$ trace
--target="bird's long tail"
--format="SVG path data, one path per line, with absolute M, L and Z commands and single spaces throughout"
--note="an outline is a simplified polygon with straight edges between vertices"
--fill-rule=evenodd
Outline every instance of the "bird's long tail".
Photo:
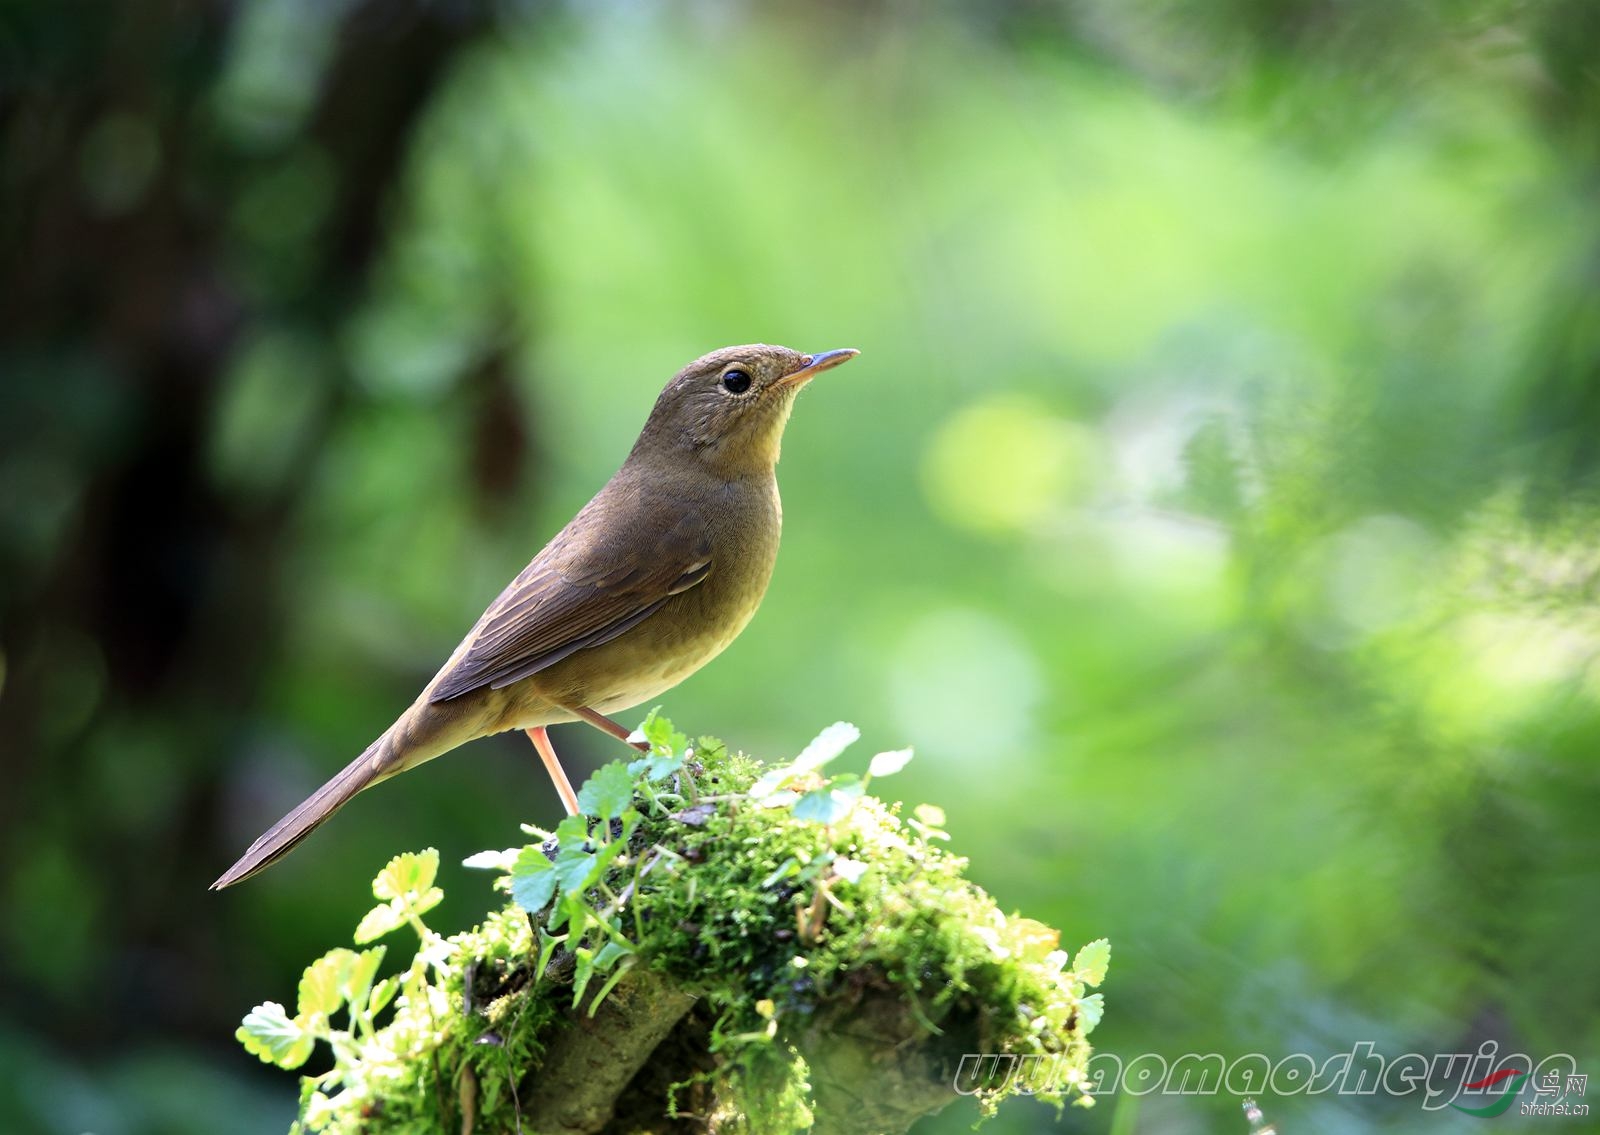
M 393 738 L 400 727 L 398 723 L 370 745 L 367 750 L 259 837 L 233 866 L 212 884 L 210 889 L 217 890 L 236 884 L 269 867 L 283 857 L 359 792 L 403 769 Z

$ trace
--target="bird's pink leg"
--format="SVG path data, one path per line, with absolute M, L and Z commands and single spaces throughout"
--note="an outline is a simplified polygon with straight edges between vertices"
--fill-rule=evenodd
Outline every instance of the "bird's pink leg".
M 650 747 L 647 743 L 630 741 L 631 732 L 605 716 L 591 709 L 584 707 L 565 707 L 585 721 L 642 752 L 648 752 Z
M 524 730 L 539 753 L 547 772 L 550 776 L 569 816 L 579 812 L 577 796 L 551 744 L 547 731 L 544 727 L 535 727 Z

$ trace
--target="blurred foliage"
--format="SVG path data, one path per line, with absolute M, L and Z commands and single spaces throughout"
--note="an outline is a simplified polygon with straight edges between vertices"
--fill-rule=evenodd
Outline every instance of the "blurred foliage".
M 725 658 L 668 696 L 673 718 L 755 752 L 790 752 L 820 715 L 850 717 L 876 746 L 917 745 L 910 795 L 949 801 L 949 829 L 999 902 L 1120 949 L 1102 1052 L 1337 1053 L 1364 1038 L 1386 1052 L 1563 1051 L 1600 1065 L 1600 907 L 1597 471 L 1600 461 L 1599 7 L 1583 2 L 1016 0 L 984 5 L 572 5 L 263 0 L 234 5 L 131 2 L 103 15 L 17 0 L 0 6 L 0 735 L 9 790 L 0 796 L 0 1105 L 25 1131 L 280 1131 L 294 1104 L 231 1046 L 232 1022 L 349 924 L 373 871 L 398 848 L 436 842 L 448 864 L 556 806 L 523 744 L 483 742 L 365 797 L 281 868 L 221 898 L 201 892 L 241 846 L 387 725 L 501 585 L 621 460 L 660 383 L 702 350 L 755 339 L 865 353 L 801 400 L 782 467 L 790 530 L 763 613 Z M 1071 1117 L 1077 1130 L 1237 1130 L 1236 1100 L 1147 1096 Z M 1413 1129 L 1415 1101 L 1291 1096 L 1266 1108 L 1283 1130 Z M 486 899 L 446 872 L 438 926 L 466 926 Z M 584 771 L 615 755 L 607 739 L 570 730 L 557 741 Z M 993 1130 L 1051 1123 L 1020 1108 Z

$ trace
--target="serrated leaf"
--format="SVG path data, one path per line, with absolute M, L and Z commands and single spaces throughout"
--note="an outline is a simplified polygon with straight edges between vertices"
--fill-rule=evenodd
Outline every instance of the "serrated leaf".
M 1106 975 L 1111 955 L 1111 946 L 1108 939 L 1102 938 L 1091 942 L 1079 950 L 1073 960 L 1073 969 L 1079 979 L 1089 986 L 1097 986 L 1102 983 Z
M 303 1018 L 317 1015 L 330 1016 L 340 1008 L 345 998 L 343 990 L 345 979 L 356 956 L 354 952 L 347 949 L 339 948 L 328 952 L 305 969 L 299 982 L 297 1003 L 298 1017 Z
M 439 854 L 436 849 L 428 848 L 420 852 L 399 854 L 390 861 L 373 881 L 373 894 L 379 899 L 390 900 L 404 896 L 411 892 L 421 892 L 432 886 L 437 873 Z
M 391 932 L 405 923 L 405 916 L 403 910 L 393 903 L 386 903 L 373 908 L 363 917 L 354 934 L 354 942 L 359 945 L 363 945 Z
M 589 884 L 589 878 L 595 867 L 596 858 L 594 853 L 582 851 L 571 851 L 564 849 L 558 855 L 553 867 L 552 872 L 564 893 L 575 893 L 584 891 Z
M 583 784 L 578 793 L 578 805 L 582 813 L 604 820 L 609 820 L 621 814 L 633 801 L 634 780 L 625 762 L 615 761 L 601 767 Z
M 688 747 L 687 736 L 675 730 L 671 721 L 660 714 L 658 708 L 652 710 L 647 716 L 639 731 L 645 741 L 650 744 L 655 752 L 663 754 L 682 754 Z
M 564 849 L 558 853 L 554 866 L 554 872 L 563 893 L 581 894 L 597 882 L 606 868 L 625 848 L 627 842 L 625 838 L 611 841 L 594 852 Z
M 314 1047 L 315 1038 L 304 1029 L 299 1021 L 291 1019 L 282 1005 L 275 1002 L 264 1002 L 246 1015 L 236 1033 L 237 1038 L 248 1052 L 258 1056 L 265 1063 L 270 1063 L 287 1070 L 299 1068 L 309 1057 Z
M 487 869 L 508 872 L 514 862 L 519 851 L 517 848 L 508 848 L 500 851 L 486 850 L 475 854 L 462 861 L 462 866 L 475 869 Z
M 891 775 L 903 769 L 910 761 L 914 754 L 911 748 L 882 752 L 873 757 L 869 766 L 868 775 L 874 777 Z
M 1101 1020 L 1103 1015 L 1103 994 L 1095 993 L 1081 999 L 1078 1004 L 1079 1028 L 1080 1035 L 1088 1035 Z
M 529 845 L 520 852 L 511 868 L 511 893 L 518 905 L 530 913 L 538 913 L 546 907 L 555 894 L 557 881 L 552 864 L 539 845 Z
M 558 825 L 554 834 L 560 849 L 567 850 L 581 850 L 589 844 L 589 823 L 583 815 L 571 815 L 564 818 Z
M 845 722 L 837 722 L 822 730 L 805 748 L 791 764 L 791 768 L 797 773 L 811 771 L 821 768 L 839 756 L 860 737 L 860 730 L 852 724 Z

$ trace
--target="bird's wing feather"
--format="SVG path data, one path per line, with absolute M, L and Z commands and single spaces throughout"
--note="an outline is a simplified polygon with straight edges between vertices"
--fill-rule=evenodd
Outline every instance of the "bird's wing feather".
M 681 512 L 671 524 L 652 523 L 653 510 L 631 501 L 634 523 L 616 523 L 621 517 L 608 516 L 609 523 L 588 523 L 581 512 L 497 598 L 467 638 L 467 649 L 438 677 L 429 699 L 439 703 L 483 687 L 501 688 L 551 666 L 576 651 L 605 643 L 644 621 L 672 596 L 704 582 L 711 570 L 710 539 L 704 520 L 697 511 Z

